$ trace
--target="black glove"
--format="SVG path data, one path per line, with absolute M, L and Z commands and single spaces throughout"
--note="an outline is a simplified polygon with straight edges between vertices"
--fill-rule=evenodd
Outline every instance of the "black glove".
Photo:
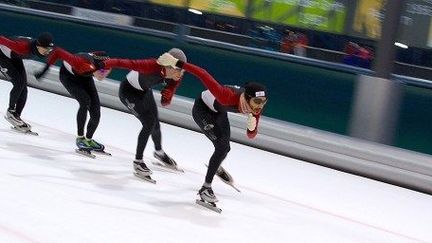
M 38 82 L 39 80 L 40 79 L 45 75 L 48 70 L 50 66 L 50 65 L 47 64 L 44 68 L 43 70 L 39 71 L 34 73 L 34 77 L 35 77 Z

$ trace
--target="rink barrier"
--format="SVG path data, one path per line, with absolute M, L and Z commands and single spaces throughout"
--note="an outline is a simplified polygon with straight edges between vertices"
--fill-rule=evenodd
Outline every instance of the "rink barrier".
M 246 145 L 287 156 L 307 161 L 323 166 L 374 179 L 426 193 L 432 194 L 432 156 L 385 145 L 336 134 L 270 118 L 264 117 L 260 120 L 259 131 L 256 139 L 248 139 L 246 135 L 246 116 L 239 114 L 228 114 L 231 126 L 232 140 Z M 168 108 L 162 107 L 158 103 L 160 120 L 166 123 L 196 131 L 199 131 L 191 115 L 193 99 L 176 95 Z M 29 85 L 36 88 L 66 96 L 70 96 L 59 81 L 58 75 L 59 71 L 58 67 L 53 66 L 44 78 L 37 82 L 31 74 L 36 70 L 40 70 L 43 66 L 40 62 L 26 61 Z M 118 95 L 119 81 L 107 79 L 96 83 L 102 105 L 107 107 L 126 112 L 129 112 L 120 101 Z M 153 91 L 156 101 L 160 100 L 160 91 Z

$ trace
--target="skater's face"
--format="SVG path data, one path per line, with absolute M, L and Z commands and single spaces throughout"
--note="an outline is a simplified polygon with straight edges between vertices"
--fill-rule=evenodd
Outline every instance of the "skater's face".
M 260 114 L 263 108 L 267 101 L 267 98 L 265 97 L 252 97 L 249 101 L 248 103 L 251 109 L 253 114 L 257 115 Z
M 96 79 L 100 81 L 101 81 L 108 76 L 111 71 L 111 69 L 105 70 L 106 69 L 102 69 L 95 71 L 93 74 Z
M 177 81 L 181 79 L 184 73 L 184 70 L 170 67 L 165 67 L 165 78 L 170 79 L 176 80 Z
M 47 56 L 51 53 L 53 49 L 52 47 L 48 47 L 36 46 L 37 47 L 37 51 L 43 56 Z

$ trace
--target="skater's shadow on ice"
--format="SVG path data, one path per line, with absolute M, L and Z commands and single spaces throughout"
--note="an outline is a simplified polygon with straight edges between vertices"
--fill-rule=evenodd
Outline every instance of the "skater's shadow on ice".
M 113 191 L 122 191 L 125 189 L 124 186 L 129 183 L 129 178 L 124 176 L 119 176 L 119 172 L 115 170 L 111 171 L 94 170 L 88 169 L 74 169 L 69 171 L 80 181 L 90 183 L 100 188 Z
M 184 202 L 164 201 L 159 198 L 154 198 L 150 202 L 148 196 L 146 196 L 147 201 L 141 201 L 144 207 L 140 209 L 127 207 L 121 205 L 117 206 L 112 204 L 88 201 L 80 201 L 84 203 L 106 208 L 120 210 L 124 210 L 129 211 L 135 213 L 142 213 L 143 216 L 149 214 L 160 217 L 173 218 L 187 221 L 197 225 L 202 226 L 208 227 L 213 229 L 221 224 L 225 219 L 222 215 L 207 210 L 202 208 L 194 203 L 193 200 L 190 202 Z M 143 209 L 149 205 L 153 208 L 147 210 Z M 153 210 L 156 209 L 157 211 Z
M 7 142 L 9 143 L 5 143 L 7 151 L 11 151 L 23 154 L 26 154 L 31 157 L 39 159 L 48 160 L 54 160 L 56 156 L 60 155 L 61 154 L 65 154 L 65 151 L 44 147 L 34 145 L 19 143 Z
M 184 201 L 167 201 L 160 198 L 158 200 L 147 202 L 159 210 L 158 216 L 159 215 L 166 217 L 180 219 L 188 221 L 197 225 L 202 226 L 208 227 L 213 229 L 221 224 L 225 219 L 222 215 L 218 214 L 200 206 L 194 203 L 194 198 L 186 202 Z

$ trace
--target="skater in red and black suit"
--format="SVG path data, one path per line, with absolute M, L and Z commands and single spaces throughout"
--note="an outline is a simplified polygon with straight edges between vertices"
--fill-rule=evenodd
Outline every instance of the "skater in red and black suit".
M 31 127 L 28 123 L 24 122 L 20 117 L 26 103 L 27 97 L 27 77 L 25 68 L 23 63 L 23 59 L 30 59 L 36 56 L 42 58 L 44 58 L 50 54 L 54 47 L 52 34 L 48 33 L 42 33 L 35 39 L 28 37 L 7 38 L 3 36 L 0 36 L 0 70 L 3 77 L 11 81 L 13 85 L 10 95 L 9 106 L 5 116 L 6 120 L 10 122 L 13 126 L 22 131 L 29 131 Z
M 265 87 L 261 84 L 252 82 L 246 83 L 243 87 L 233 86 L 225 86 L 220 84 L 205 70 L 195 65 L 185 62 L 174 57 L 167 52 L 158 58 L 158 64 L 180 68 L 192 74 L 201 80 L 208 90 L 203 91 L 195 100 L 192 112 L 193 118 L 201 130 L 214 145 L 215 150 L 209 161 L 209 164 L 203 187 L 198 191 L 203 201 L 213 203 L 218 201 L 212 190 L 211 185 L 215 173 L 225 182 L 229 184 L 232 182 L 232 177 L 220 166 L 230 150 L 230 126 L 227 114 L 229 112 L 248 114 L 246 132 L 247 136 L 251 139 L 257 135 L 260 116 L 267 101 L 267 92 Z
M 79 104 L 79 108 L 77 114 L 77 133 L 76 144 L 79 149 L 98 151 L 104 151 L 104 145 L 94 140 L 93 136 L 98 126 L 100 119 L 100 103 L 98 94 L 93 77 L 100 81 L 104 79 L 109 74 L 110 70 L 102 68 L 102 62 L 108 58 L 105 52 L 96 52 L 72 54 L 65 50 L 57 47 L 50 56 L 44 69 L 35 75 L 39 80 L 44 75 L 51 65 L 55 64 L 58 59 L 63 60 L 59 74 L 60 81 L 73 98 L 77 100 Z M 86 134 L 83 133 L 87 118 L 87 111 L 90 115 L 90 119 L 87 125 L 87 129 Z
M 166 154 L 162 148 L 161 139 L 161 132 L 156 103 L 153 95 L 152 86 L 160 84 L 166 84 L 161 93 L 161 103 L 163 107 L 169 105 L 178 86 L 180 85 L 183 74 L 182 69 L 171 67 L 164 67 L 157 63 L 156 59 L 146 59 L 136 60 L 111 58 L 111 59 L 104 61 L 105 68 L 119 68 L 133 70 L 127 74 L 126 79 L 120 84 L 119 95 L 121 102 L 139 119 L 142 124 L 142 128 L 139 134 L 138 139 L 134 163 L 135 175 L 144 179 L 148 178 L 152 172 L 146 165 L 143 160 L 143 155 L 149 136 L 151 135 L 155 148 L 154 157 L 160 161 L 165 166 L 172 169 L 177 169 L 177 165 L 175 161 Z M 174 47 L 169 52 L 178 59 L 186 62 L 186 57 L 183 51 Z

